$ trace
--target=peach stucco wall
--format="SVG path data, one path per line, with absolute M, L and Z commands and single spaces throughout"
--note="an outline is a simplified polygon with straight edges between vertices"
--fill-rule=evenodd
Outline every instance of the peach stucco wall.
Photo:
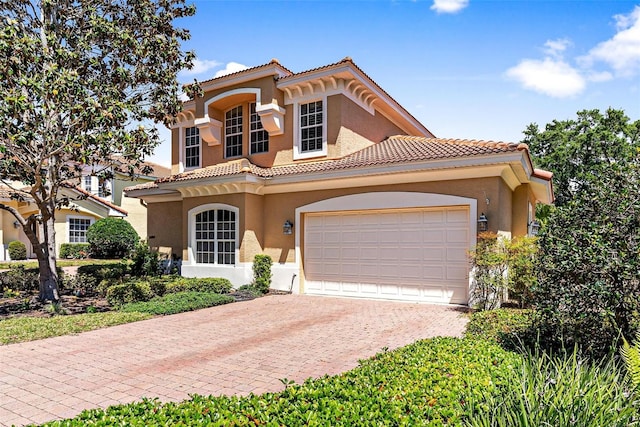
M 152 203 L 148 204 L 149 214 L 149 226 L 150 244 L 154 247 L 170 247 L 172 252 L 181 255 L 184 259 L 188 259 L 187 249 L 188 245 L 187 214 L 192 208 L 211 203 L 219 203 L 233 206 L 239 209 L 239 262 L 250 262 L 255 254 L 268 253 L 277 263 L 295 262 L 295 246 L 294 235 L 283 235 L 282 226 L 286 220 L 295 221 L 295 208 L 315 202 L 335 197 L 366 192 L 417 192 L 459 196 L 476 199 L 478 203 L 478 211 L 471 213 L 477 217 L 484 212 L 489 221 L 490 231 L 519 235 L 526 234 L 529 191 L 528 187 L 519 187 L 514 194 L 501 179 L 496 177 L 475 179 L 376 186 L 354 188 L 261 195 L 243 193 L 189 198 L 180 202 Z M 304 224 L 295 224 L 296 228 Z

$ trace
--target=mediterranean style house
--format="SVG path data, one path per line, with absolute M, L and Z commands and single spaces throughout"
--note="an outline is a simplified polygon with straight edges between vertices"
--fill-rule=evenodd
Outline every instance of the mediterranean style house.
M 147 208 L 141 201 L 124 197 L 124 188 L 133 184 L 142 184 L 151 182 L 158 177 L 165 177 L 170 175 L 169 169 L 157 164 L 147 162 L 143 164 L 153 168 L 153 176 L 145 175 L 141 170 L 137 170 L 136 179 L 132 181 L 129 177 L 114 170 L 112 179 L 102 180 L 97 177 L 93 168 L 87 166 L 83 167 L 83 176 L 79 183 L 64 186 L 61 190 L 61 195 L 68 198 L 71 202 L 69 206 L 57 211 L 55 227 L 56 235 L 56 243 L 58 254 L 62 243 L 86 243 L 86 231 L 92 223 L 99 219 L 107 217 L 118 217 L 131 223 L 143 240 L 147 238 Z M 34 257 L 30 242 L 13 216 L 6 211 L 0 210 L 0 237 L 3 247 L 0 251 L 0 261 L 9 260 L 8 245 L 11 241 L 19 240 L 27 246 L 27 257 Z M 20 213 L 25 217 L 37 212 L 37 206 L 27 200 L 22 202 L 12 199 L 10 186 L 0 185 L 0 202 L 17 208 Z M 16 188 L 20 187 L 20 183 L 15 183 Z
M 152 247 L 183 258 L 182 275 L 194 277 L 227 277 L 236 287 L 252 281 L 252 260 L 256 254 L 269 254 L 274 260 L 272 288 L 301 293 L 463 304 L 468 303 L 470 278 L 468 251 L 474 247 L 479 227 L 510 236 L 526 235 L 533 221 L 536 203 L 552 203 L 551 173 L 534 169 L 527 145 L 437 138 L 347 57 L 339 62 L 295 74 L 277 61 L 202 82 L 203 96 L 186 102 L 172 129 L 172 175 L 152 182 L 125 188 L 127 196 L 145 200 L 148 211 L 148 240 Z

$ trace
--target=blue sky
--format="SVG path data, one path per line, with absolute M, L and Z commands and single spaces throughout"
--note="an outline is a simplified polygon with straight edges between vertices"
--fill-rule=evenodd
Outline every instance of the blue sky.
M 196 16 L 178 21 L 177 25 L 190 29 L 192 38 L 183 47 L 196 52 L 197 60 L 194 69 L 180 74 L 181 83 L 208 79 L 225 72 L 264 64 L 275 58 L 294 73 L 336 62 L 348 56 L 375 81 L 438 137 L 518 142 L 522 140 L 522 131 L 532 122 L 542 126 L 555 119 L 561 120 L 573 118 L 578 110 L 615 108 L 623 109 L 632 120 L 640 119 L 640 1 L 539 1 L 476 0 L 384 1 L 196 1 Z M 150 160 L 169 165 L 169 131 L 161 130 L 163 143 Z

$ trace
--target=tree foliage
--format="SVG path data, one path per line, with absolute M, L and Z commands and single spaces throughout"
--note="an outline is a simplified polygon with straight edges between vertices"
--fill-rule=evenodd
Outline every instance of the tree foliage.
M 638 143 L 638 132 L 640 121 L 633 123 L 620 111 L 608 110 L 604 116 L 595 111 L 577 113 L 580 119 L 570 126 L 556 122 L 536 136 L 538 141 L 544 141 L 544 149 L 540 151 L 540 163 L 554 166 L 554 184 L 560 199 L 557 207 L 552 210 L 539 237 L 538 280 L 533 297 L 540 319 L 539 327 L 546 346 L 572 348 L 575 343 L 588 355 L 602 356 L 621 343 L 621 336 L 632 337 L 637 329 L 640 310 L 640 175 Z M 566 155 L 564 168 L 562 157 Z
M 40 266 L 42 299 L 57 299 L 57 276 L 55 272 L 55 210 L 71 201 L 61 195 L 60 187 L 76 182 L 81 173 L 81 165 L 95 166 L 99 172 L 119 170 L 131 175 L 158 143 L 158 133 L 153 124 L 169 121 L 179 110 L 177 72 L 192 65 L 193 54 L 181 51 L 181 42 L 189 38 L 188 31 L 173 26 L 174 19 L 194 15 L 195 7 L 186 5 L 183 0 L 82 0 L 71 2 L 48 0 L 15 0 L 0 2 L 0 181 L 13 189 L 13 199 L 34 201 L 40 212 L 25 217 L 9 203 L 0 204 L 0 208 L 8 211 L 16 217 L 34 247 Z M 125 159 L 122 163 L 110 164 L 108 160 L 114 153 Z

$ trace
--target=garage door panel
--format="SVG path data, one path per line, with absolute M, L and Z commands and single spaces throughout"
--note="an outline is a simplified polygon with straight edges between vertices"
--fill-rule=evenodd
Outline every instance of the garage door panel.
M 305 248 L 304 252 L 305 280 L 305 291 L 309 293 L 452 303 L 466 303 L 468 283 L 469 208 L 426 208 L 407 211 L 374 211 L 313 214 L 305 218 Z

